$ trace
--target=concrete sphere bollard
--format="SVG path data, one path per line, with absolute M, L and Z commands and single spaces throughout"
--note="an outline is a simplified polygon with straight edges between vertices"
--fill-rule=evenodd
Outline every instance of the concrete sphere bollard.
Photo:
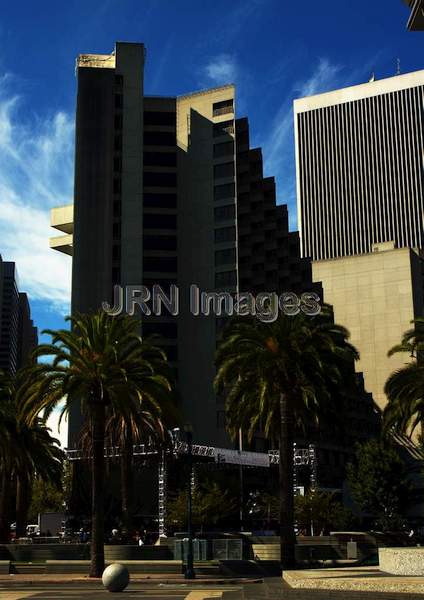
M 124 590 L 127 586 L 130 579 L 128 570 L 125 566 L 115 563 L 108 566 L 104 571 L 102 577 L 102 582 L 105 588 L 110 592 L 120 592 Z

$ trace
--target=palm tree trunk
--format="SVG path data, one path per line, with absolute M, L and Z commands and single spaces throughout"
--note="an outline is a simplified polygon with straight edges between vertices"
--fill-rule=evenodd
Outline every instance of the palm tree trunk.
M 92 515 L 91 538 L 91 556 L 90 577 L 101 577 L 104 569 L 104 448 L 105 426 L 105 409 L 103 403 L 97 403 L 93 405 L 92 416 Z
M 133 504 L 133 441 L 131 429 L 132 428 L 128 427 L 126 433 L 123 445 L 121 457 L 121 483 L 122 505 L 122 515 L 123 525 L 127 533 L 128 538 L 132 532 Z
M 293 448 L 293 434 L 294 420 L 292 411 L 289 400 L 286 395 L 281 394 L 280 399 L 280 430 L 279 451 L 280 455 L 279 466 L 280 508 L 280 534 L 281 556 L 281 566 L 282 570 L 291 569 L 295 567 L 295 547 L 296 539 L 294 529 L 294 492 L 293 487 L 294 483 L 293 474 L 294 463 Z
M 9 543 L 10 539 L 10 533 L 8 517 L 9 504 L 10 488 L 10 477 L 6 468 L 3 467 L 0 472 L 0 543 Z
M 30 487 L 28 479 L 25 475 L 22 476 L 18 475 L 16 479 L 16 538 L 25 537 L 26 533 L 26 526 L 30 495 Z

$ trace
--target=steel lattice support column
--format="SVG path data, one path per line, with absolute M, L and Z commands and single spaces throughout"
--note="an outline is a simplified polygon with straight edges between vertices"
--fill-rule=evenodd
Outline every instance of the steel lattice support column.
M 166 452 L 162 451 L 160 459 L 158 466 L 158 510 L 159 532 L 159 537 L 167 537 L 166 532 L 166 508 L 167 486 Z

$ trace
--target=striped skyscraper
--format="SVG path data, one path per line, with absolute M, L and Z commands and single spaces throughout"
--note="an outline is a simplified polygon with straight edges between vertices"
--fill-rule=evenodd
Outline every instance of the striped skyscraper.
M 424 174 L 423 170 L 424 74 L 423 70 L 297 100 L 294 104 L 296 143 L 298 213 L 303 256 L 318 260 L 371 252 L 373 244 L 394 240 L 396 247 L 423 247 Z

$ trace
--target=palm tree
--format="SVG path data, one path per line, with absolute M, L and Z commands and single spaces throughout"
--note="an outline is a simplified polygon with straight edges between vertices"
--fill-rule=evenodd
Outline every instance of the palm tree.
M 107 418 L 123 418 L 128 422 L 139 412 L 145 383 L 155 377 L 154 366 L 143 353 L 143 344 L 138 332 L 140 322 L 126 315 L 112 317 L 101 311 L 95 314 L 70 317 L 71 330 L 44 331 L 52 337 L 52 343 L 39 346 L 37 356 L 51 357 L 52 363 L 41 363 L 33 367 L 34 385 L 26 403 L 26 409 L 34 418 L 42 411 L 48 411 L 64 400 L 63 412 L 67 413 L 76 402 L 89 423 L 91 434 L 92 507 L 91 558 L 90 577 L 101 577 L 104 567 L 104 448 Z
M 121 501 L 123 529 L 130 535 L 132 528 L 132 522 L 134 507 L 133 457 L 134 445 L 143 443 L 158 449 L 170 442 L 168 431 L 178 422 L 174 399 L 174 387 L 173 376 L 165 352 L 154 345 L 152 340 L 142 339 L 142 356 L 152 367 L 152 371 L 146 373 L 140 393 L 140 404 L 137 411 L 129 415 L 113 414 L 107 415 L 106 426 L 106 437 L 110 446 L 119 448 L 119 457 L 121 481 Z M 91 441 L 89 429 L 84 428 L 82 439 L 82 446 L 91 453 Z
M 14 377 L 4 373 L 0 374 L 0 406 L 2 407 L 0 421 L 1 437 L 2 441 L 0 451 L 0 468 L 2 479 L 2 484 L 0 494 L 0 511 L 1 533 L 2 539 L 8 539 L 8 528 L 7 509 L 11 503 L 13 488 L 9 480 L 16 480 L 16 536 L 20 537 L 24 535 L 33 482 L 35 476 L 58 487 L 61 486 L 62 465 L 64 454 L 42 419 L 36 418 L 27 423 L 25 412 L 22 409 L 22 402 L 29 384 L 24 371 L 20 371 Z
M 423 362 L 424 348 L 424 318 L 421 317 L 412 322 L 414 327 L 405 332 L 400 343 L 389 350 L 388 357 L 398 353 L 402 353 L 410 357 L 412 361 L 407 363 L 390 375 L 385 385 L 385 392 L 389 401 L 383 413 L 385 430 L 412 437 L 417 427 L 422 428 L 424 421 L 424 366 Z
M 345 328 L 334 324 L 332 310 L 325 305 L 320 315 L 312 318 L 301 313 L 294 317 L 281 314 L 274 323 L 265 323 L 255 318 L 242 317 L 234 319 L 223 333 L 223 338 L 216 355 L 217 371 L 215 385 L 218 393 L 226 392 L 226 410 L 228 431 L 235 440 L 241 427 L 246 432 L 250 441 L 257 429 L 262 429 L 267 438 L 279 442 L 280 456 L 279 467 L 281 564 L 283 569 L 293 568 L 295 560 L 294 508 L 293 503 L 294 429 L 297 424 L 305 427 L 312 421 L 318 423 L 320 418 L 334 404 L 334 392 L 342 389 L 355 380 L 353 364 L 358 355 L 354 347 L 347 342 L 349 335 Z

